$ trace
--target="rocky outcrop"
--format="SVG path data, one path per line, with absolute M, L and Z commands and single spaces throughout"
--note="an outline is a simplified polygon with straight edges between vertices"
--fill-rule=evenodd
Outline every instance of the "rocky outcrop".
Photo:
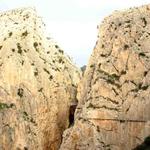
M 61 142 L 62 133 L 69 125 L 69 114 L 70 106 L 76 102 L 76 88 L 80 78 L 80 72 L 70 60 L 53 40 L 46 37 L 44 26 L 41 20 L 37 15 L 35 10 L 31 8 L 24 8 L 22 9 L 18 9 L 6 12 L 0 14 L 0 66 L 0 150 L 51 150 L 57 150 Z
M 76 111 L 75 120 L 75 124 L 64 132 L 62 145 L 60 149 L 63 150 L 129 150 L 134 148 L 143 142 L 144 138 L 150 135 L 150 5 L 123 11 L 121 12 L 117 11 L 105 19 L 99 29 L 98 40 L 95 47 L 84 75 L 84 77 L 79 85 L 78 94 L 79 103 Z

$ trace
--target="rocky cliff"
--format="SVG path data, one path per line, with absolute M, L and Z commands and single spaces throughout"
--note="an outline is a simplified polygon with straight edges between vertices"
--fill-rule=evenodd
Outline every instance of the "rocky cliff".
M 81 82 L 78 91 L 79 104 L 76 111 L 75 120 L 75 124 L 64 132 L 62 145 L 60 149 L 63 150 L 131 150 L 144 141 L 144 138 L 150 135 L 150 5 L 123 11 L 117 11 L 106 18 L 98 28 L 99 31 L 98 36 L 98 40 L 91 56 L 90 61 L 85 72 L 84 77 Z
M 76 97 L 76 88 L 80 78 L 80 71 L 76 67 L 53 40 L 46 37 L 45 29 L 40 17 L 38 17 L 35 10 L 31 8 L 25 8 L 21 9 L 18 9 L 2 13 L 0 13 L 0 86 L 0 150 L 52 150 L 58 149 L 61 142 L 62 133 L 69 125 L 69 110 L 71 105 L 77 102 Z

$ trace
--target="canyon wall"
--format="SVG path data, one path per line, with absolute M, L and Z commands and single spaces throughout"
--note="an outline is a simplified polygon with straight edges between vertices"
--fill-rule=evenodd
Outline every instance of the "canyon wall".
M 150 5 L 149 5 L 122 11 L 117 11 L 105 18 L 100 26 L 98 26 L 99 33 L 98 34 L 98 40 L 86 69 L 84 76 L 78 88 L 78 95 L 79 103 L 75 115 L 75 121 L 74 125 L 65 131 L 63 135 L 63 141 L 60 149 L 63 150 L 130 150 L 134 148 L 139 144 L 141 144 L 148 135 L 150 135 Z
M 76 94 L 76 88 L 81 76 L 81 72 L 64 53 L 53 39 L 47 37 L 45 32 L 44 25 L 41 19 L 33 8 L 23 8 L 0 13 L 0 86 L 0 150 L 54 150 L 58 149 L 61 142 L 62 132 L 70 125 L 69 116 L 70 107 L 77 103 Z

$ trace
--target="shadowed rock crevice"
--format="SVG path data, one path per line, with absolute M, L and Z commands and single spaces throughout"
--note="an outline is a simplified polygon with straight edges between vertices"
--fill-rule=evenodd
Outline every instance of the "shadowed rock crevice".
M 73 104 L 75 105 L 71 105 L 69 109 L 69 127 L 73 126 L 74 125 L 75 115 L 74 117 L 75 113 L 75 112 L 77 105 L 78 104 Z

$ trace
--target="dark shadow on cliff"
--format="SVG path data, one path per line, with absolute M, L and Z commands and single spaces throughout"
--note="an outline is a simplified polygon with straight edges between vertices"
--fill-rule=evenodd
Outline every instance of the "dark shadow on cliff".
M 140 145 L 139 145 L 135 148 L 132 150 L 150 150 L 150 136 L 149 136 L 145 138 L 144 142 Z

